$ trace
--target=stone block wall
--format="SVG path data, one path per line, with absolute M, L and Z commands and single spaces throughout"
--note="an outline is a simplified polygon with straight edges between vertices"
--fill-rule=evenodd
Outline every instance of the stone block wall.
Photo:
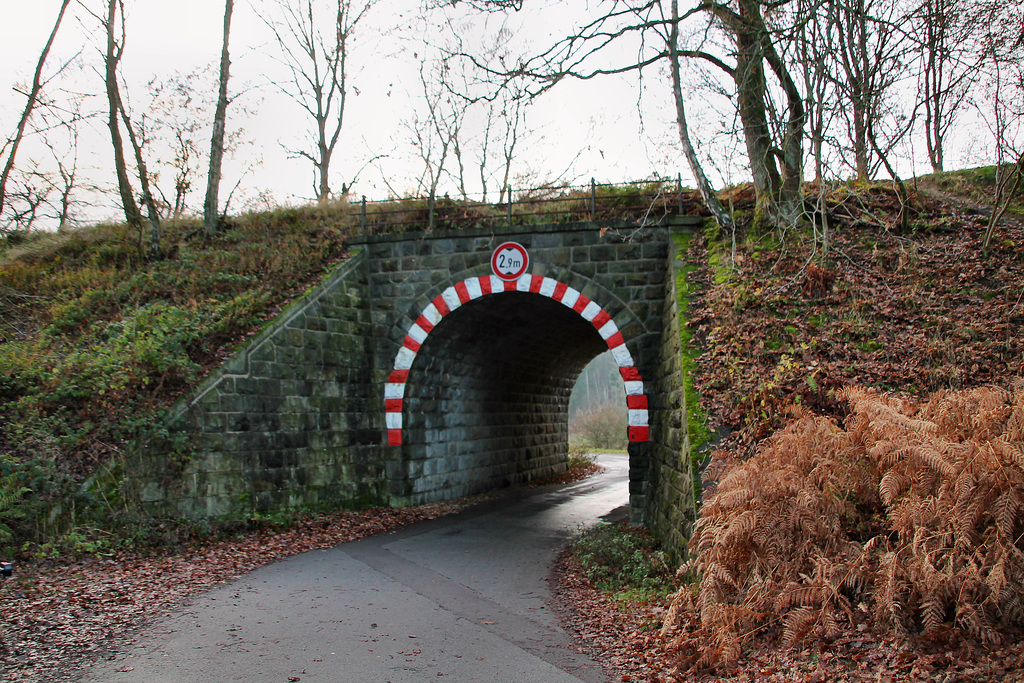
M 567 458 L 569 395 L 584 365 L 611 346 L 601 327 L 551 292 L 496 290 L 460 303 L 419 336 L 398 397 L 389 397 L 399 353 L 411 354 L 408 339 L 424 310 L 449 288 L 491 276 L 490 256 L 500 243 L 516 240 L 530 252 L 529 281 L 569 289 L 598 305 L 621 339 L 616 348 L 630 360 L 623 368 L 624 390 L 642 376 L 644 396 L 631 396 L 631 413 L 644 413 L 643 437 L 631 442 L 629 499 L 633 522 L 643 522 L 670 544 L 684 542 L 693 514 L 681 365 L 673 235 L 694 228 L 698 219 L 674 217 L 647 227 L 589 223 L 364 237 L 353 245 L 361 251 L 291 306 L 178 405 L 177 414 L 194 447 L 183 465 L 156 442 L 143 444 L 131 470 L 142 500 L 152 511 L 185 517 L 239 518 L 282 510 L 377 504 L 406 505 L 448 499 L 530 481 L 564 471 Z M 394 419 L 400 420 L 399 439 L 392 441 Z M 385 396 L 402 407 L 385 409 Z
M 686 321 L 680 317 L 681 308 L 685 308 L 684 293 L 679 290 L 679 277 L 685 277 L 686 249 L 690 236 L 684 232 L 672 235 L 668 275 L 665 282 L 662 338 L 652 394 L 656 405 L 652 411 L 651 455 L 649 475 L 651 493 L 647 500 L 645 522 L 651 533 L 679 555 L 683 553 L 696 517 L 696 504 L 690 455 L 690 440 L 682 354 L 680 328 Z
M 155 512 L 185 517 L 242 518 L 271 511 L 387 503 L 384 466 L 379 453 L 381 426 L 379 391 L 371 380 L 373 347 L 364 266 L 359 255 L 339 267 L 323 284 L 294 303 L 267 328 L 200 385 L 194 394 L 179 404 L 177 418 L 190 433 L 192 452 L 183 466 L 158 449 L 144 451 L 134 465 L 143 504 Z
M 568 399 L 578 373 L 594 357 L 609 348 L 590 323 L 558 302 L 526 292 L 493 294 L 466 303 L 443 319 L 418 349 L 405 386 L 401 446 L 389 446 L 390 488 L 396 502 L 427 502 L 531 480 L 564 470 L 567 455 Z M 409 331 L 433 300 L 451 285 L 490 274 L 492 250 L 505 241 L 516 241 L 530 253 L 529 275 L 564 283 L 600 305 L 613 320 L 644 379 L 656 371 L 670 223 L 639 228 L 627 225 L 586 223 L 523 227 L 496 231 L 443 232 L 366 238 L 374 331 L 377 338 L 376 373 L 386 383 Z M 642 518 L 646 493 L 648 444 L 632 444 L 630 497 L 638 520 Z

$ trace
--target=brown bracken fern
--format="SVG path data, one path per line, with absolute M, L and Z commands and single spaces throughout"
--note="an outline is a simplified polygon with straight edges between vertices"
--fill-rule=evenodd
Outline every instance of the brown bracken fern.
M 735 661 L 745 640 L 756 633 L 792 645 L 808 637 L 831 638 L 847 627 L 870 628 L 878 633 L 941 635 L 958 630 L 993 644 L 1024 623 L 1024 382 L 1018 380 L 1011 390 L 984 388 L 963 392 L 941 392 L 922 404 L 913 404 L 864 389 L 848 388 L 841 397 L 851 405 L 851 415 L 843 427 L 828 419 L 800 413 L 785 429 L 767 439 L 752 459 L 732 464 L 705 500 L 690 543 L 691 562 L 685 569 L 700 579 L 676 594 L 662 631 L 676 643 L 680 668 L 691 669 Z

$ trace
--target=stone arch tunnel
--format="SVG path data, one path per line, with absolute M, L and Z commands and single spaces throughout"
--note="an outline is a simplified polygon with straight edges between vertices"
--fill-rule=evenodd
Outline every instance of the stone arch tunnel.
M 508 283 L 492 275 L 457 283 L 429 303 L 407 333 L 384 391 L 389 444 L 403 446 L 409 461 L 426 470 L 413 472 L 405 480 L 415 485 L 405 494 L 416 496 L 467 485 L 495 488 L 554 473 L 564 466 L 568 439 L 568 401 L 577 377 L 588 362 L 610 348 L 623 376 L 630 442 L 648 441 L 647 397 L 643 393 L 641 378 L 615 322 L 605 310 L 572 287 L 548 278 L 525 276 Z
M 142 445 L 129 469 L 142 503 L 159 514 L 235 519 L 267 510 L 432 502 L 527 482 L 566 470 L 569 396 L 580 371 L 596 356 L 610 349 L 619 367 L 629 416 L 630 504 L 633 521 L 644 522 L 667 541 L 681 542 L 694 508 L 680 358 L 678 278 L 682 248 L 699 221 L 691 217 L 667 217 L 663 223 L 646 226 L 586 223 L 363 237 L 354 246 L 359 251 L 270 324 L 175 408 L 173 428 L 185 431 L 193 445 L 184 465 L 171 465 L 157 441 Z M 507 243 L 523 251 L 516 272 L 498 272 L 493 260 Z

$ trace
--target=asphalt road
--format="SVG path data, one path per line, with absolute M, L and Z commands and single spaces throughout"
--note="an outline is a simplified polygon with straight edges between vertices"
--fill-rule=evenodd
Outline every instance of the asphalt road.
M 461 514 L 414 525 L 390 534 L 298 555 L 262 568 L 200 596 L 175 615 L 159 620 L 114 659 L 85 673 L 80 681 L 114 683 L 257 681 L 373 682 L 484 681 L 491 683 L 542 683 L 608 682 L 598 663 L 576 650 L 546 603 L 550 596 L 546 580 L 557 550 L 582 526 L 623 515 L 628 496 L 627 456 L 601 456 L 606 471 L 577 484 L 538 489 L 470 509 Z

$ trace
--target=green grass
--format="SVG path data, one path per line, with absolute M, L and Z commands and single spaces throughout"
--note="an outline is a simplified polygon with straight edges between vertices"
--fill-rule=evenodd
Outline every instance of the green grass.
M 995 192 L 997 167 L 993 166 L 985 166 L 969 169 L 951 171 L 923 176 L 920 181 L 932 184 L 944 191 L 979 202 L 988 203 L 992 201 Z M 1013 198 L 1008 208 L 1008 213 L 1024 216 L 1024 190 Z

